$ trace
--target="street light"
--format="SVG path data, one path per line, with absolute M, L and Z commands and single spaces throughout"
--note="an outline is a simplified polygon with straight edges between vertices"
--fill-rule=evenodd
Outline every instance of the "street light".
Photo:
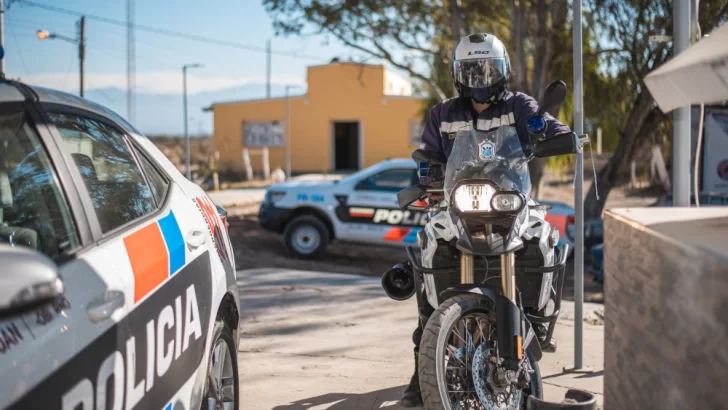
M 183 99 L 184 121 L 185 154 L 186 176 L 188 180 L 192 180 L 191 176 L 190 159 L 190 148 L 188 130 L 187 103 L 187 69 L 192 68 L 199 68 L 203 65 L 196 63 L 194 64 L 189 64 L 183 65 L 182 72 L 183 70 Z
M 285 117 L 285 132 L 286 136 L 285 147 L 285 164 L 286 180 L 290 180 L 291 176 L 291 170 L 290 147 L 290 99 L 289 92 L 290 88 L 300 88 L 296 85 L 285 85 L 285 98 L 286 102 Z
M 84 71 L 85 49 L 85 16 L 82 16 L 78 23 L 78 30 L 76 39 L 50 32 L 46 30 L 38 30 L 36 33 L 36 37 L 40 40 L 59 39 L 74 44 L 78 46 L 79 67 L 80 73 L 80 96 L 84 97 Z

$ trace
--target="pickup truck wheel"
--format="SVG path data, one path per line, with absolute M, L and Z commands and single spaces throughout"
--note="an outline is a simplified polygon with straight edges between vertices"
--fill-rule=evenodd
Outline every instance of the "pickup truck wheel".
M 309 215 L 303 215 L 296 217 L 287 224 L 284 230 L 284 242 L 288 252 L 293 257 L 303 259 L 312 259 L 322 254 L 325 250 L 330 240 L 330 236 L 327 228 L 323 222 L 319 218 Z

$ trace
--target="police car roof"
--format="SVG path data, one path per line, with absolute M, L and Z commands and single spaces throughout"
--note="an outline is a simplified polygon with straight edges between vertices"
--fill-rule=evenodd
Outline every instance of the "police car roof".
M 381 162 L 377 164 L 377 165 L 390 167 L 388 166 L 403 167 L 416 168 L 416 164 L 413 159 L 409 158 L 391 158 L 393 159 L 388 159 Z
M 141 133 L 117 113 L 99 104 L 72 94 L 39 86 L 33 86 L 15 81 L 3 80 L 0 84 L 0 103 L 5 102 L 20 102 L 28 100 L 32 100 L 44 103 L 58 104 L 74 108 L 82 109 L 112 120 L 128 132 L 142 135 Z

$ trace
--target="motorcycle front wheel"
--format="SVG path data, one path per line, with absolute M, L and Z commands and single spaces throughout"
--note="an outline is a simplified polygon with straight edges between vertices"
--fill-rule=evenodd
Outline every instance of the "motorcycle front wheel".
M 527 349 L 528 362 L 532 371 L 526 388 L 519 388 L 517 385 L 503 382 L 504 372 L 492 342 L 495 338 L 495 313 L 493 303 L 482 296 L 471 294 L 464 294 L 455 296 L 443 302 L 427 321 L 419 348 L 419 366 L 418 373 L 425 410 L 520 410 L 526 408 L 527 396 L 531 395 L 541 399 L 543 390 L 539 367 L 531 350 Z

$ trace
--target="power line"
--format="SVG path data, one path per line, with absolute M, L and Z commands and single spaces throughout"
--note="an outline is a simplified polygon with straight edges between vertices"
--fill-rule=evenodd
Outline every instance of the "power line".
M 24 72 L 28 72 L 26 64 L 24 58 L 23 54 L 23 50 L 19 43 L 14 27 L 13 29 L 12 27 L 10 31 L 14 39 L 16 46 L 18 49 L 18 51 L 21 62 Z
M 158 28 L 144 25 L 132 24 L 127 24 L 126 22 L 95 15 L 88 14 L 26 0 L 15 0 L 15 3 L 32 7 L 43 9 L 57 13 L 70 15 L 79 17 L 85 15 L 87 19 L 125 27 L 131 26 L 134 29 L 173 37 L 234 48 L 263 53 L 267 52 L 266 47 L 260 47 L 195 35 Z M 271 54 L 301 59 L 314 60 L 320 62 L 325 61 L 319 57 L 281 51 L 275 51 L 271 50 Z

